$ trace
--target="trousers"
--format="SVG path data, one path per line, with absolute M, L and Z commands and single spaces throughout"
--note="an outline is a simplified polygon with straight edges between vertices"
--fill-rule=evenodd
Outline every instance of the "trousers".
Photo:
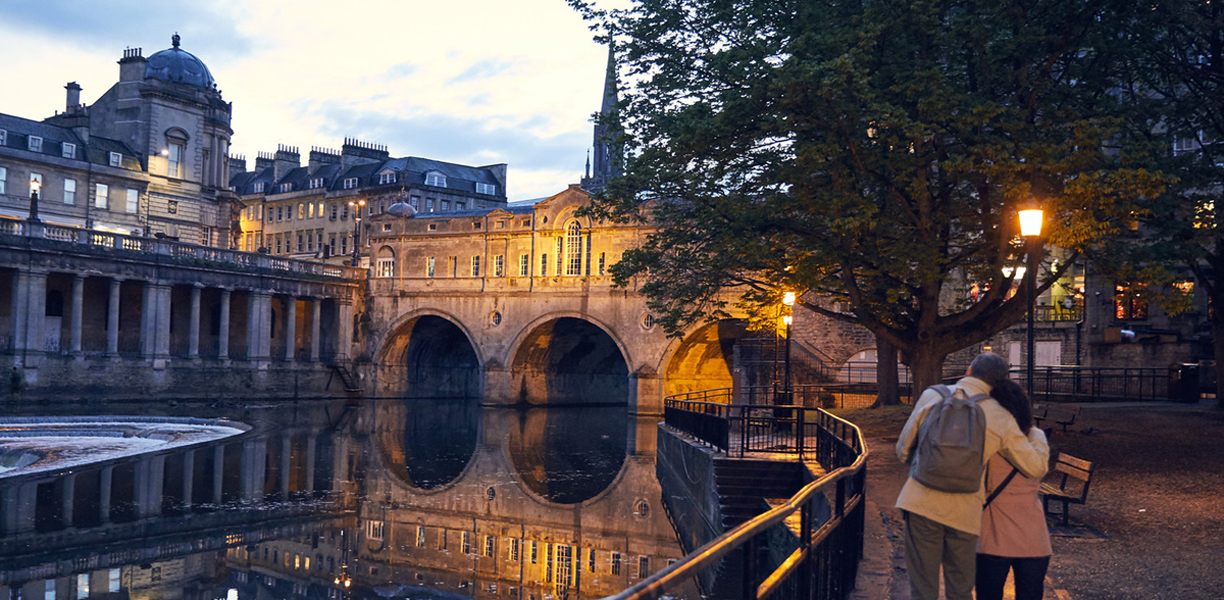
M 906 528 L 905 536 L 906 564 L 911 586 L 911 595 L 914 600 L 938 600 L 940 569 L 942 565 L 946 600 L 971 600 L 975 577 L 977 536 L 942 524 L 913 513 L 905 512 Z
M 1008 557 L 985 554 L 976 554 L 976 580 L 977 600 L 1002 600 L 1005 582 L 1010 569 L 1014 574 L 1015 600 L 1042 600 L 1044 593 L 1044 581 L 1051 557 Z

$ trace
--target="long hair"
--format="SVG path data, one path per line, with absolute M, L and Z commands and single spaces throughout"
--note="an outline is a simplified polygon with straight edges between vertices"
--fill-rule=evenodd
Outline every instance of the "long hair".
M 991 395 L 1000 405 L 1013 415 L 1021 431 L 1027 435 L 1033 424 L 1032 409 L 1030 401 L 1022 387 L 1010 379 L 1005 379 L 993 388 Z

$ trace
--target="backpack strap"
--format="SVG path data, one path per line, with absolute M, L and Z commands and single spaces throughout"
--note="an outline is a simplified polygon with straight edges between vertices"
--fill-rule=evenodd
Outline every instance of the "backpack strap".
M 990 494 L 986 499 L 983 505 L 983 508 L 989 506 L 994 499 L 1003 491 L 1019 472 L 1017 468 L 1013 467 L 1011 471 L 1007 476 Z

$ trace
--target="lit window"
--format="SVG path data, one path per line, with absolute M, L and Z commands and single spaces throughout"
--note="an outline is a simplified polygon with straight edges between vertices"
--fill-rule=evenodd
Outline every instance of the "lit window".
M 480 277 L 480 256 L 472 256 L 470 261 L 471 265 L 470 273 L 472 277 Z
M 57 581 L 55 578 L 44 581 L 44 600 L 56 600 L 56 595 Z
M 62 144 L 61 151 L 62 149 L 61 156 L 64 158 L 68 158 L 70 159 L 75 158 L 76 145 L 72 143 L 64 142 Z
M 601 252 L 599 256 L 598 267 L 598 275 L 602 276 L 606 275 L 606 258 L 605 253 Z
M 476 183 L 476 193 L 483 194 L 492 195 L 496 195 L 497 186 L 492 184 Z
M 253 185 L 253 193 L 264 193 L 264 182 L 258 182 Z
M 416 535 L 416 547 L 425 547 L 425 526 L 417 526 Z
M 493 258 L 493 277 L 502 277 L 505 275 L 504 270 L 504 255 L 495 255 Z
M 483 554 L 486 557 L 494 557 L 496 549 L 495 540 L 494 536 L 490 535 L 484 535 Z
M 304 219 L 306 214 L 305 209 L 305 203 L 299 203 L 297 209 L 298 207 L 298 219 Z
M 41 152 L 42 148 L 43 138 L 36 136 L 28 136 L 28 150 L 32 152 Z
M 116 593 L 120 591 L 120 580 L 121 570 L 118 568 L 113 568 L 108 570 L 108 593 Z
M 66 179 L 64 183 L 64 193 L 63 200 L 65 204 L 70 205 L 75 204 L 76 181 L 72 179 Z M 1 183 L 0 187 L 2 187 Z M 2 192 L 1 188 L 0 192 Z
M 87 573 L 82 573 L 77 575 L 77 592 L 76 597 L 81 600 L 88 598 L 90 591 L 90 575 Z
M 388 184 L 396 182 L 396 176 L 394 172 L 386 172 L 380 173 L 379 182 L 381 184 Z
M 168 149 L 167 175 L 172 178 L 182 179 L 183 175 L 183 166 L 182 162 L 185 153 L 184 146 L 179 143 L 169 143 Z M 258 190 L 262 192 L 262 188 Z
M 431 256 L 426 258 L 426 276 L 431 278 L 435 276 L 435 258 Z
M 378 540 L 382 540 L 383 538 L 384 523 L 381 521 L 368 521 L 366 529 L 367 538 Z
M 376 264 L 376 276 L 385 278 L 394 276 L 394 257 L 379 257 Z
M 1133 290 L 1128 286 L 1117 285 L 1115 289 L 1115 318 L 1121 320 L 1143 320 L 1147 318 L 1148 301 L 1144 294 L 1144 286 L 1140 285 L 1134 286 Z
M 139 190 L 128 189 L 126 192 L 126 197 L 125 212 L 134 214 L 138 212 L 139 202 Z
M 565 239 L 565 274 L 570 276 L 581 275 L 581 263 L 583 242 L 579 224 L 575 221 L 568 224 Z
M 358 179 L 354 177 L 349 178 L 345 178 L 343 182 L 343 189 L 351 189 L 356 188 L 358 183 Z
M 520 555 L 520 540 L 516 539 L 511 539 L 510 542 L 509 560 L 515 562 L 519 561 Z
M 473 229 L 476 230 L 482 229 L 482 222 L 478 221 L 474 221 L 472 225 L 473 225 Z
M 107 184 L 98 183 L 95 187 L 95 207 L 101 209 L 108 209 L 108 199 L 109 189 Z
M 314 218 L 315 216 L 315 205 L 312 201 L 311 203 L 308 203 L 308 217 L 310 218 Z
M 472 554 L 471 541 L 471 532 L 463 531 L 461 535 L 461 552 L 464 554 Z
M 7 169 L 4 167 L 0 167 L 0 194 L 4 194 L 6 191 Z
M 529 276 L 530 264 L 530 256 L 527 254 L 520 254 L 519 267 L 519 277 L 525 277 Z
M 426 174 L 425 185 L 440 187 L 446 187 L 447 185 L 445 176 L 438 172 L 431 172 Z

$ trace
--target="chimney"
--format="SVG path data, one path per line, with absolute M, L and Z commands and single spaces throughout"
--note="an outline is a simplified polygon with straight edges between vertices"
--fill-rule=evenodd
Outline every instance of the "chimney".
M 68 82 L 65 87 L 67 91 L 66 98 L 66 113 L 73 113 L 78 111 L 81 107 L 80 97 L 81 87 L 75 82 Z
M 341 153 L 341 163 L 343 168 L 347 169 L 352 166 L 361 164 L 380 163 L 390 157 L 386 146 L 363 142 L 355 138 L 345 138 Z
M 312 147 L 309 156 L 308 163 L 309 171 L 313 173 L 322 166 L 341 163 L 341 155 L 339 151 L 320 147 Z
M 144 72 L 147 61 L 142 55 L 142 48 L 129 48 L 124 50 L 123 57 L 118 63 L 120 66 L 120 82 L 141 81 L 144 76 Z
M 279 182 L 290 170 L 300 167 L 300 154 L 297 147 L 278 144 L 278 148 L 274 156 L 274 171 L 273 182 Z
M 257 154 L 254 171 L 259 172 L 274 166 L 274 154 L 260 151 Z
M 238 173 L 242 173 L 246 171 L 246 160 L 244 155 L 233 155 L 228 157 L 228 167 L 232 176 Z

